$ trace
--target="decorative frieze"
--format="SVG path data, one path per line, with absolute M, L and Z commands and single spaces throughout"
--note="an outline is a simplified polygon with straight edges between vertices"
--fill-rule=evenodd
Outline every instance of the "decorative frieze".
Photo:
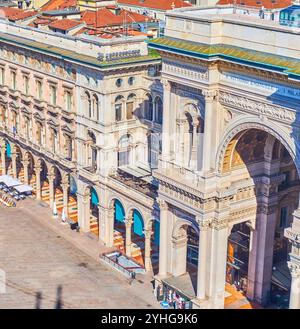
M 288 123 L 294 123 L 296 119 L 296 112 L 276 105 L 272 105 L 256 101 L 247 97 L 240 96 L 230 93 L 221 91 L 219 94 L 219 100 L 221 104 L 242 110 L 245 110 L 255 114 L 265 116 L 277 120 L 284 121 Z

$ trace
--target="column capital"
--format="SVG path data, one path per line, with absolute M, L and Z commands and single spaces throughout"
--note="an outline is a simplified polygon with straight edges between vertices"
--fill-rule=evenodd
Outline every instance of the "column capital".
M 168 210 L 168 205 L 166 201 L 160 198 L 159 199 L 158 197 L 157 202 L 159 206 L 160 210 Z
M 144 234 L 146 239 L 150 239 L 153 233 L 154 232 L 150 229 L 146 229 L 145 231 L 144 229 Z
M 216 90 L 202 90 L 202 94 L 204 97 L 206 102 L 211 102 L 215 100 L 218 95 L 218 91 Z
M 288 262 L 288 267 L 290 271 L 292 277 L 295 278 L 300 278 L 300 265 L 293 263 L 295 262 L 289 261 Z
M 66 189 L 66 191 L 69 187 L 69 186 L 68 182 L 63 182 L 62 181 L 61 186 L 63 190 Z
M 162 78 L 161 81 L 162 84 L 164 89 L 169 91 L 171 90 L 171 86 L 170 82 L 165 78 Z
M 49 184 L 51 180 L 52 182 L 55 178 L 55 174 L 49 174 L 48 173 L 47 178 L 49 180 Z
M 206 230 L 210 227 L 211 223 L 211 220 L 209 219 L 204 219 L 200 217 L 196 217 L 196 220 L 199 226 L 200 231 L 202 231 Z
M 130 228 L 132 226 L 133 222 L 133 221 L 132 217 L 126 217 L 124 220 L 126 228 Z
M 23 165 L 24 166 L 28 166 L 29 164 L 29 159 L 25 159 L 21 161 Z
M 42 170 L 41 164 L 35 164 L 34 166 L 34 170 L 36 173 L 36 174 L 41 172 Z

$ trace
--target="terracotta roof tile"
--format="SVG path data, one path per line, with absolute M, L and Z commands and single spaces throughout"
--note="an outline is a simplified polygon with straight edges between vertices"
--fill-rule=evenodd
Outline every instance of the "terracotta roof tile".
M 43 6 L 41 8 L 42 11 L 49 11 L 61 9 L 65 9 L 71 7 L 76 7 L 77 5 L 77 0 L 50 0 Z
M 35 11 L 30 10 L 26 11 L 21 9 L 6 7 L 4 7 L 0 9 L 0 17 L 4 18 L 4 17 L 10 20 L 21 20 L 35 15 L 38 13 Z
M 76 20 L 64 19 L 60 19 L 62 20 L 57 20 L 49 24 L 49 28 L 57 29 L 61 30 L 66 31 L 80 25 L 82 25 L 82 22 L 74 21 Z
M 91 26 L 98 27 L 114 26 L 123 25 L 126 21 L 128 25 L 128 23 L 137 22 L 137 23 L 149 21 L 150 18 L 147 16 L 121 9 L 119 14 L 117 15 L 108 9 L 106 7 L 95 12 L 91 11 L 87 11 L 82 14 L 81 20 L 85 22 L 86 24 Z

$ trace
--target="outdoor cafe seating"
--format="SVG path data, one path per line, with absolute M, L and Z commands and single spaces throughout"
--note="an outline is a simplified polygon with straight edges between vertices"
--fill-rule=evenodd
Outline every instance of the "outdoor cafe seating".
M 24 184 L 17 179 L 10 177 L 12 176 L 6 175 L 1 175 L 0 178 L 0 186 L 1 196 L 6 195 L 6 199 L 11 198 L 17 201 L 25 199 L 29 194 L 30 196 L 33 190 L 31 186 Z

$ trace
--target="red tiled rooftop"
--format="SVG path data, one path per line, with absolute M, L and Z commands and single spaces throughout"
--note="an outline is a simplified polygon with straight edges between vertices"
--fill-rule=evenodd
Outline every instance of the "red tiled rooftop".
M 170 10 L 176 8 L 186 7 L 191 6 L 191 4 L 185 1 L 181 0 L 119 0 L 118 2 L 125 5 L 127 4 L 129 5 L 141 7 L 146 8 L 150 8 L 164 10 Z
M 57 20 L 49 24 L 49 27 L 52 28 L 61 30 L 65 31 L 73 28 L 77 26 L 82 24 L 82 22 L 74 21 L 76 20 L 64 19 L 60 19 L 62 20 Z
M 0 9 L 0 17 L 4 18 L 5 17 L 10 20 L 21 20 L 27 18 L 28 18 L 37 14 L 37 13 L 38 12 L 29 10 L 27 11 L 21 9 L 6 7 L 4 7 Z
M 91 11 L 87 11 L 82 14 L 81 20 L 85 22 L 88 25 L 99 27 L 113 26 L 118 25 L 123 25 L 125 21 L 126 23 L 139 22 L 145 22 L 149 20 L 149 17 L 137 13 L 131 12 L 121 9 L 119 14 L 117 15 L 113 12 L 106 8 L 102 8 L 96 12 Z
M 50 0 L 43 6 L 41 8 L 42 11 L 49 11 L 61 9 L 65 9 L 71 7 L 76 7 L 77 5 L 77 0 Z
M 291 0 L 219 0 L 217 4 L 220 5 L 234 4 L 241 5 L 249 7 L 256 7 L 261 8 L 262 6 L 267 9 L 285 8 L 291 5 L 293 1 Z M 128 1 L 126 0 L 120 0 L 123 1 Z

